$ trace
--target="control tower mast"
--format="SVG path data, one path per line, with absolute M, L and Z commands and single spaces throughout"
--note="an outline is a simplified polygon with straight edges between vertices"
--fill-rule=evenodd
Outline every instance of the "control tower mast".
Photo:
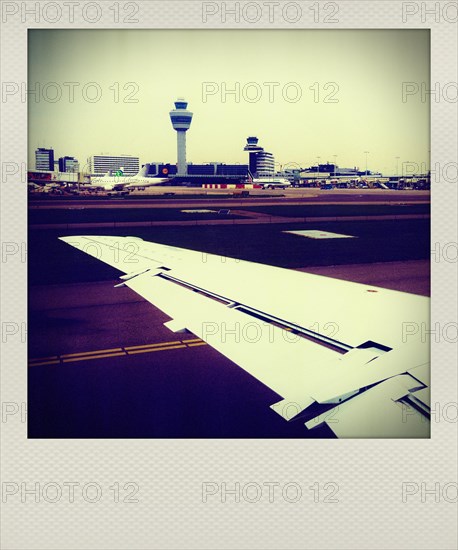
M 190 127 L 193 115 L 193 113 L 187 110 L 188 103 L 182 98 L 178 98 L 175 104 L 175 108 L 169 112 L 173 128 L 177 133 L 177 175 L 187 175 L 186 150 L 186 132 Z

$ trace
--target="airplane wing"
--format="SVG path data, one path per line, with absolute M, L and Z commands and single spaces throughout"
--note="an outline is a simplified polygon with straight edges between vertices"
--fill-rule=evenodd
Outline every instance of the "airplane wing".
M 385 437 L 391 438 L 430 437 L 429 342 L 425 337 L 425 327 L 429 326 L 429 299 L 424 297 L 186 249 L 144 241 L 134 237 L 74 236 L 60 239 L 123 272 L 120 285 L 126 285 L 172 318 L 165 325 L 174 332 L 187 330 L 199 337 L 279 395 L 279 400 L 270 407 L 287 421 L 301 421 L 309 430 L 325 422 L 338 438 Z

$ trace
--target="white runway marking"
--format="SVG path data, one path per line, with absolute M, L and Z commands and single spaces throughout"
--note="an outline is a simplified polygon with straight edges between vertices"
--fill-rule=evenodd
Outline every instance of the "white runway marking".
M 346 238 L 357 238 L 350 235 L 339 234 L 325 231 L 315 230 L 297 230 L 295 231 L 285 231 L 285 233 L 289 233 L 297 235 L 304 237 L 315 239 L 325 239 Z

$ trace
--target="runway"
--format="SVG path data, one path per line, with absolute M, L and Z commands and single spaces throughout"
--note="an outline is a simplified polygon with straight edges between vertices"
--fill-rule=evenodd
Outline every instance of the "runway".
M 50 195 L 43 198 L 39 195 L 31 196 L 29 202 L 29 210 L 36 210 L 42 208 L 63 209 L 84 207 L 85 209 L 96 208 L 110 209 L 115 208 L 137 208 L 141 209 L 160 208 L 206 208 L 210 207 L 226 208 L 274 205 L 302 205 L 306 204 L 321 205 L 347 205 L 358 204 L 362 206 L 374 204 L 384 205 L 407 204 L 430 204 L 430 191 L 401 191 L 373 189 L 343 189 L 323 190 L 312 188 L 294 188 L 278 190 L 268 190 L 250 189 L 248 197 L 241 197 L 242 190 L 208 190 L 199 188 L 153 187 L 143 192 L 136 192 L 124 197 L 110 198 L 105 194 L 82 196 L 54 196 Z
M 322 203 L 311 203 L 307 201 L 285 201 L 280 198 L 274 201 L 262 202 L 244 202 L 240 207 L 228 198 L 226 204 L 219 201 L 207 200 L 206 204 L 189 202 L 137 201 L 130 200 L 120 201 L 79 201 L 72 203 L 50 200 L 50 202 L 30 203 L 29 212 L 29 229 L 34 230 L 42 229 L 79 230 L 94 228 L 107 229 L 135 227 L 219 225 L 245 225 L 328 222 L 337 221 L 371 221 L 417 219 L 427 219 L 430 215 L 430 204 L 426 201 L 401 201 L 361 203 L 356 201 L 351 203 L 345 202 L 337 203 L 333 201 Z

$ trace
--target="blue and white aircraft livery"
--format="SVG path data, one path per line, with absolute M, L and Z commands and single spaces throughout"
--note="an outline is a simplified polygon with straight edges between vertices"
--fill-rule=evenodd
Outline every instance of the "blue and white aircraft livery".
M 170 178 L 152 177 L 145 177 L 149 170 L 150 164 L 145 164 L 135 176 L 124 176 L 123 172 L 125 168 L 121 167 L 113 176 L 109 172 L 102 177 L 92 178 L 91 183 L 88 187 L 106 190 L 107 191 L 127 189 L 137 187 L 145 187 L 152 186 L 169 182 Z

